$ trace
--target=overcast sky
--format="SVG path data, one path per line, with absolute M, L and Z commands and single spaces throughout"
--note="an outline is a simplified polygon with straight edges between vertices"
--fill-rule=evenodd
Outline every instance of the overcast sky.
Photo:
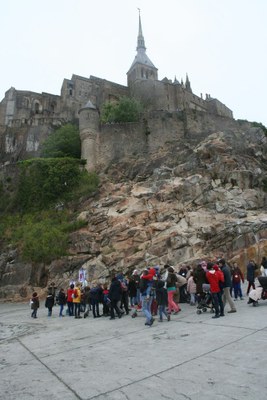
M 221 101 L 234 111 L 234 118 L 260 122 L 267 126 L 266 96 L 267 92 L 267 0 L 81 0 L 48 0 L 40 2 L 29 0 L 3 0 L 0 7 L 1 63 L 0 99 L 4 97 L 5 91 L 12 86 L 19 90 L 27 90 L 41 93 L 46 92 L 59 95 L 63 79 L 68 78 L 75 74 L 85 77 L 92 75 L 126 85 L 126 74 L 136 54 L 138 27 L 138 8 L 140 8 L 144 38 L 148 56 L 158 69 L 158 76 L 160 80 L 166 77 L 173 80 L 175 75 L 179 81 L 188 74 L 193 92 L 198 95 L 207 93 Z

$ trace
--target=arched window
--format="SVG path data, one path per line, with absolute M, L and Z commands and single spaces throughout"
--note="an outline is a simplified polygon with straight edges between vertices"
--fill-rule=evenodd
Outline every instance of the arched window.
M 34 110 L 35 114 L 39 114 L 40 112 L 40 104 L 37 102 L 35 102 L 34 106 Z

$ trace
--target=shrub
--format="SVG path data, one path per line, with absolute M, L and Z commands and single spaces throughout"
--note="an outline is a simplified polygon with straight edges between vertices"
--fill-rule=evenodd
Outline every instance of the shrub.
M 49 135 L 43 144 L 41 154 L 42 157 L 49 158 L 68 157 L 77 158 L 81 158 L 81 144 L 78 126 L 71 124 L 66 124 Z
M 120 122 L 134 122 L 139 121 L 142 108 L 141 103 L 135 99 L 130 98 L 126 97 L 121 97 L 119 101 L 115 103 L 108 102 L 104 104 L 101 113 L 101 122 L 105 123 Z
M 0 235 L 6 244 L 11 244 L 18 249 L 24 261 L 49 263 L 51 261 L 67 254 L 68 243 L 69 239 L 69 233 L 77 230 L 87 225 L 87 221 L 81 221 L 76 219 L 75 215 L 67 211 L 59 211 L 51 210 L 25 214 L 23 215 L 19 214 L 7 215 L 1 219 L 0 228 Z
M 24 212 L 28 210 L 38 210 L 48 208 L 59 201 L 65 201 L 72 200 L 83 194 L 89 194 L 96 189 L 99 180 L 95 174 L 90 174 L 81 168 L 81 160 L 70 158 L 55 158 L 53 159 L 34 159 L 23 161 L 19 163 L 20 170 L 20 175 L 17 195 L 15 201 L 15 205 L 19 210 Z

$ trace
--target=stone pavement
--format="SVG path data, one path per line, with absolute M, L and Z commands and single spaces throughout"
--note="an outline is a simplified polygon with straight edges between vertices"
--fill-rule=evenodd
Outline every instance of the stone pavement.
M 111 400 L 162 399 L 221 400 L 226 399 L 243 400 L 264 399 L 267 392 L 267 356 L 267 301 L 261 301 L 259 307 L 253 307 L 245 300 L 236 302 L 238 312 L 219 319 L 212 319 L 209 312 L 197 316 L 195 308 L 182 303 L 182 311 L 169 322 L 158 323 L 157 319 L 151 328 L 144 325 L 145 319 L 140 315 L 134 319 L 129 316 L 111 321 L 107 318 L 94 319 L 91 317 L 78 320 L 67 316 L 63 318 L 58 317 L 59 307 L 54 307 L 52 319 L 46 317 L 47 312 L 42 303 L 36 321 L 30 317 L 30 309 L 28 304 L 0 304 L 0 399 L 5 400 L 22 400 L 37 399 L 70 400 L 83 399 Z

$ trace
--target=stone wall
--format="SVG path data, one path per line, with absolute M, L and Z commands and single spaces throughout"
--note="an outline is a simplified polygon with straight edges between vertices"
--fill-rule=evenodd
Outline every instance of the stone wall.
M 178 142 L 183 138 L 187 138 L 194 142 L 198 142 L 209 134 L 223 130 L 242 130 L 242 126 L 232 119 L 197 111 L 177 112 L 156 111 L 146 114 L 140 123 L 111 124 L 99 125 L 99 116 L 96 122 L 96 110 L 83 109 L 80 114 L 80 129 L 82 144 L 82 157 L 87 160 L 87 168 L 90 170 L 108 167 L 111 163 L 120 161 L 130 157 L 137 158 L 146 155 L 150 157 L 157 151 L 162 148 L 167 144 Z

